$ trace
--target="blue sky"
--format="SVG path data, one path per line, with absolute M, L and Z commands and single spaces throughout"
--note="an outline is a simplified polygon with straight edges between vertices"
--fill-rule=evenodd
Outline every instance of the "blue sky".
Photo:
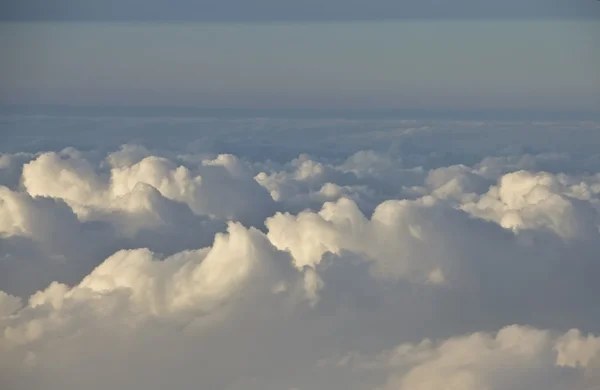
M 365 2 L 324 1 L 319 8 L 316 2 L 258 1 L 250 8 L 246 2 L 230 0 L 212 8 L 206 1 L 179 3 L 167 10 L 160 2 L 149 2 L 147 9 L 135 8 L 136 0 L 130 0 L 111 8 L 111 1 L 98 4 L 60 0 L 53 9 L 43 9 L 43 3 L 31 0 L 18 7 L 4 4 L 3 21 L 0 25 L 0 90 L 0 102 L 12 104 L 122 105 L 129 106 L 189 106 L 207 108 L 292 109 L 404 109 L 597 111 L 600 103 L 600 21 L 596 17 L 600 3 L 582 0 L 568 2 L 555 0 L 519 2 L 511 0 L 504 2 L 461 0 L 452 3 L 430 0 L 414 5 L 404 2 L 374 1 L 367 7 Z

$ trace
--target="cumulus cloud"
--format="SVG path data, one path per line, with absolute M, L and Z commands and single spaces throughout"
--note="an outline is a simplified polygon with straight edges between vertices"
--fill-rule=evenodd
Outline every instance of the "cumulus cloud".
M 536 173 L 525 171 L 518 171 L 502 176 L 497 186 L 494 186 L 474 204 L 466 204 L 465 208 L 475 215 L 492 219 L 505 228 L 516 229 L 537 229 L 544 228 L 552 230 L 561 237 L 571 238 L 582 237 L 590 233 L 596 236 L 598 228 L 598 185 L 596 177 L 584 179 L 573 179 L 563 176 L 552 175 L 544 172 Z
M 23 184 L 28 193 L 34 196 L 45 196 L 64 200 L 73 208 L 80 218 L 85 219 L 94 209 L 136 211 L 144 205 L 140 202 L 129 201 L 128 197 L 139 188 L 139 184 L 147 184 L 159 191 L 161 195 L 168 199 L 187 204 L 195 214 L 224 219 L 242 220 L 255 223 L 265 217 L 264 213 L 269 212 L 271 198 L 254 180 L 249 172 L 234 155 L 221 155 L 213 160 L 205 160 L 193 171 L 182 165 L 178 166 L 165 158 L 153 156 L 147 156 L 138 161 L 140 150 L 128 148 L 108 156 L 107 160 L 112 169 L 104 175 L 99 174 L 90 163 L 78 153 L 45 153 L 23 167 Z M 250 204 L 257 206 L 255 215 Z
M 221 389 L 388 389 L 591 390 L 600 387 L 600 311 L 597 306 L 600 241 L 600 164 L 595 149 L 582 146 L 576 156 L 573 143 L 555 141 L 561 124 L 531 124 L 527 140 L 514 124 L 504 124 L 502 134 L 490 131 L 492 123 L 391 121 L 374 123 L 372 131 L 356 121 L 297 123 L 323 131 L 325 144 L 331 145 L 340 125 L 350 128 L 335 150 L 321 147 L 312 139 L 280 140 L 263 126 L 290 126 L 290 122 L 261 120 L 231 122 L 215 120 L 204 124 L 230 128 L 231 141 L 218 143 L 208 131 L 194 142 L 138 145 L 120 137 L 93 150 L 66 146 L 6 151 L 0 158 L 0 387 L 10 389 L 162 389 L 167 387 Z M 591 143 L 595 124 L 572 124 L 567 129 L 577 128 Z M 270 147 L 282 153 L 262 156 L 266 143 L 261 137 L 271 137 Z M 256 133 L 251 143 L 240 129 L 250 128 Z M 537 137 L 546 132 L 553 142 Z M 493 137 L 484 143 L 482 132 Z M 518 136 L 525 145 L 513 145 Z
M 427 197 L 413 201 L 387 201 L 377 207 L 370 221 L 365 217 L 353 201 L 343 198 L 334 203 L 326 203 L 319 213 L 304 212 L 294 216 L 287 214 L 278 214 L 266 221 L 270 239 L 279 249 L 290 251 L 297 266 L 317 266 L 326 252 L 337 254 L 347 251 L 364 254 L 367 259 L 374 260 L 374 271 L 383 277 L 403 277 L 427 280 L 436 283 L 442 283 L 445 278 L 441 262 L 452 261 L 453 251 L 461 248 L 443 245 L 443 236 L 436 233 L 436 222 L 443 222 L 447 219 L 435 207 L 435 199 Z
M 354 353 L 338 358 L 319 362 L 322 366 L 337 369 L 348 367 L 360 372 L 388 372 L 389 375 L 381 389 L 414 389 L 421 390 L 458 388 L 468 390 L 493 389 L 519 389 L 525 387 L 538 389 L 582 389 L 580 379 L 589 367 L 589 356 L 598 356 L 597 339 L 592 334 L 584 338 L 578 330 L 570 330 L 561 336 L 545 330 L 513 325 L 504 328 L 495 333 L 483 333 L 479 332 L 439 341 L 426 339 L 416 344 L 402 344 L 390 350 L 371 356 Z
M 324 202 L 337 200 L 343 197 L 354 200 L 362 211 L 372 212 L 377 205 L 387 199 L 414 196 L 413 186 L 421 183 L 426 173 L 421 167 L 405 168 L 401 160 L 387 154 L 376 153 L 372 150 L 356 152 L 341 162 L 323 161 L 303 154 L 282 166 L 259 166 L 263 169 L 255 178 L 258 183 L 269 191 L 271 197 L 289 211 L 298 212 L 308 208 L 317 210 Z M 272 171 L 266 173 L 264 169 Z

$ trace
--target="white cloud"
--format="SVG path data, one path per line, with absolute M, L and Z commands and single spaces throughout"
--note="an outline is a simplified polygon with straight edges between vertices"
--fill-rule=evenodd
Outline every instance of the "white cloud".
M 572 179 L 563 175 L 554 175 L 543 172 L 535 173 L 524 171 L 517 171 L 505 175 L 500 178 L 498 185 L 490 188 L 488 192 L 475 202 L 464 204 L 464 209 L 479 217 L 494 220 L 502 226 L 509 229 L 550 229 L 561 237 L 570 238 L 584 237 L 589 234 L 596 235 L 598 231 L 598 214 L 599 206 L 597 178 Z
M 194 213 L 219 218 L 249 221 L 257 223 L 257 219 L 263 219 L 271 206 L 268 194 L 254 181 L 252 176 L 233 155 L 221 155 L 215 160 L 204 160 L 196 173 L 182 165 L 177 166 L 164 157 L 148 156 L 136 161 L 139 156 L 137 150 L 130 152 L 134 157 L 125 158 L 131 147 L 109 156 L 107 161 L 114 167 L 105 175 L 98 174 L 92 165 L 77 153 L 45 153 L 23 167 L 23 183 L 28 193 L 34 196 L 46 196 L 64 200 L 70 205 L 80 218 L 86 220 L 95 209 L 112 211 L 117 210 L 135 212 L 144 207 L 140 202 L 132 202 L 127 199 L 138 187 L 139 183 L 151 185 L 165 198 L 182 203 L 187 204 Z M 250 204 L 260 206 L 254 213 Z M 122 165 L 129 160 L 132 165 Z
M 600 161 L 589 144 L 596 140 L 593 125 L 569 124 L 588 140 L 578 146 L 559 137 L 561 124 L 529 124 L 529 133 L 512 123 L 495 132 L 491 123 L 389 121 L 374 123 L 372 129 L 362 122 L 219 121 L 196 122 L 192 119 L 170 124 L 195 130 L 174 140 L 135 145 L 123 130 L 102 141 L 95 150 L 67 148 L 58 139 L 50 151 L 30 147 L 0 155 L 0 387 L 12 390 L 205 388 L 210 389 L 339 389 L 594 390 L 600 386 L 600 313 L 597 306 L 600 240 Z M 277 133 L 273 128 L 293 126 L 312 129 L 305 134 Z M 197 136 L 194 126 L 216 127 Z
M 514 390 L 524 388 L 557 390 L 568 389 L 582 389 L 580 380 L 585 374 L 590 358 L 584 360 L 577 366 L 570 364 L 565 357 L 566 353 L 575 356 L 599 356 L 594 336 L 583 338 L 578 330 L 570 330 L 566 334 L 558 336 L 549 331 L 514 325 L 503 328 L 495 334 L 479 332 L 440 341 L 426 339 L 416 344 L 402 344 L 392 349 L 373 356 L 365 356 L 354 353 L 342 357 L 321 362 L 322 367 L 344 368 L 348 366 L 354 370 L 367 374 L 371 371 L 388 372 L 389 376 L 381 388 L 407 390 L 459 389 L 472 390 L 491 389 Z
M 556 342 L 555 350 L 558 351 L 557 364 L 561 366 L 574 367 L 588 367 L 591 361 L 597 357 L 600 353 L 600 338 L 590 335 L 583 337 L 580 331 L 573 329 L 568 332 Z
M 435 198 L 427 197 L 413 201 L 387 201 L 377 207 L 370 221 L 365 217 L 353 201 L 343 198 L 334 203 L 326 203 L 320 213 L 303 212 L 296 216 L 285 214 L 277 214 L 266 222 L 269 238 L 279 249 L 290 251 L 298 268 L 306 265 L 313 266 L 319 264 L 324 254 L 329 252 L 340 255 L 344 250 L 366 255 L 367 260 L 373 260 L 375 273 L 383 277 L 404 277 L 426 280 L 430 274 L 438 275 L 432 279 L 439 281 L 443 281 L 443 265 L 437 262 L 448 262 L 456 248 L 439 246 L 444 239 L 436 230 L 436 222 L 443 223 L 445 216 L 436 205 Z M 450 219 L 454 212 L 450 209 Z

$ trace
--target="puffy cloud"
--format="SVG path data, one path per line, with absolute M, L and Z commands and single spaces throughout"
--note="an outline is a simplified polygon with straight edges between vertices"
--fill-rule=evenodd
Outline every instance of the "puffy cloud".
M 119 168 L 128 167 L 138 163 L 145 158 L 152 155 L 150 151 L 145 147 L 141 145 L 133 144 L 125 144 L 120 147 L 118 151 L 113 152 L 108 155 L 105 160 L 106 164 L 113 168 Z
M 256 177 L 257 182 L 268 190 L 274 200 L 280 203 L 287 211 L 298 212 L 307 208 L 318 209 L 326 202 L 335 201 L 343 197 L 353 199 L 364 212 L 372 212 L 376 205 L 387 199 L 396 198 L 400 195 L 407 196 L 412 196 L 414 192 L 411 187 L 421 183 L 426 173 L 421 167 L 404 169 L 400 161 L 390 156 L 369 150 L 357 152 L 338 164 L 328 161 L 320 161 L 307 155 L 302 155 L 281 167 L 270 167 L 271 173 L 261 171 Z
M 183 120 L 173 123 L 157 119 L 161 126 L 176 126 L 182 136 L 171 142 L 133 143 L 127 132 L 115 131 L 96 148 L 64 149 L 64 139 L 20 155 L 16 149 L 0 157 L 0 317 L 0 387 L 11 389 L 159 389 L 167 387 L 225 389 L 396 389 L 591 390 L 600 387 L 600 312 L 598 308 L 600 178 L 597 151 L 589 146 L 598 130 L 591 125 L 570 124 L 588 143 L 556 142 L 562 124 L 517 125 L 481 123 L 398 121 L 376 122 L 371 130 L 361 121 L 322 122 Z M 293 127 L 319 130 L 319 145 L 305 132 L 273 132 L 270 127 Z M 157 125 L 155 120 L 130 120 L 128 126 Z M 216 128 L 196 136 L 195 125 Z
M 597 235 L 599 222 L 598 215 L 597 183 L 581 181 L 570 184 L 568 178 L 545 173 L 533 173 L 526 171 L 518 171 L 501 176 L 497 186 L 491 187 L 489 191 L 475 202 L 465 204 L 464 209 L 477 216 L 495 221 L 507 229 L 550 229 L 562 237 L 569 238 L 584 237 L 589 234 Z
M 108 225 L 101 223 L 81 223 L 70 207 L 61 200 L 39 197 L 33 198 L 29 194 L 16 192 L 0 185 L 0 284 L 3 290 L 15 294 L 29 294 L 57 279 L 65 281 L 74 282 L 90 271 L 94 265 L 92 260 L 97 256 L 106 256 L 112 249 L 108 243 L 114 240 L 114 234 Z
M 448 276 L 455 280 L 459 277 L 459 267 L 467 265 L 466 261 L 484 253 L 479 246 L 483 242 L 505 239 L 501 231 L 483 222 L 472 220 L 467 214 L 452 208 L 430 195 L 414 200 L 386 201 L 377 206 L 370 220 L 361 212 L 353 201 L 346 198 L 326 203 L 318 213 L 307 211 L 300 213 L 296 216 L 279 213 L 267 220 L 268 236 L 275 246 L 291 253 L 297 266 L 317 266 L 327 252 L 344 257 L 344 251 L 364 255 L 365 261 L 372 261 L 374 275 L 384 278 L 401 278 L 438 284 L 448 281 Z M 473 245 L 471 233 L 479 238 L 479 245 Z M 463 276 L 470 274 L 463 271 Z
M 98 166 L 77 150 L 70 148 L 57 152 L 42 153 L 36 158 L 25 163 L 22 169 L 23 192 L 0 186 L 0 256 L 2 288 L 14 294 L 29 294 L 55 280 L 72 283 L 83 277 L 109 254 L 121 248 L 149 247 L 162 253 L 170 254 L 210 243 L 216 231 L 224 230 L 225 221 L 232 219 L 259 225 L 272 213 L 272 201 L 266 192 L 254 181 L 252 172 L 233 156 L 225 155 L 212 159 L 202 159 L 196 173 L 183 166 L 178 166 L 164 157 L 146 156 L 149 152 L 144 148 L 129 145 L 108 156 L 104 168 Z
M 71 383 L 88 383 L 89 388 L 98 388 L 107 383 L 139 385 L 146 382 L 127 375 L 119 377 L 118 366 L 98 367 L 108 376 L 93 380 L 80 374 L 89 370 L 76 362 L 83 354 L 95 360 L 99 355 L 126 365 L 128 357 L 134 354 L 143 359 L 147 337 L 164 346 L 165 354 L 159 353 L 163 358 L 175 352 L 173 342 L 182 354 L 173 356 L 177 365 L 194 356 L 201 361 L 210 357 L 211 333 L 233 353 L 235 345 L 226 341 L 232 337 L 238 342 L 249 343 L 244 337 L 229 334 L 237 321 L 241 321 L 241 334 L 258 332 L 262 337 L 266 337 L 261 328 L 269 324 L 260 324 L 268 316 L 280 316 L 268 306 L 280 295 L 277 303 L 280 308 L 311 303 L 319 287 L 314 275 L 303 276 L 292 268 L 288 256 L 274 248 L 263 233 L 253 228 L 248 229 L 236 223 L 230 223 L 227 234 L 217 234 L 212 247 L 181 252 L 164 259 L 145 249 L 120 251 L 109 257 L 73 288 L 57 282 L 30 297 L 27 306 L 20 310 L 19 300 L 4 294 L 0 296 L 3 316 L 0 320 L 2 331 L 0 339 L 0 370 L 4 379 L 16 386 L 23 376 L 46 385 L 48 389 L 60 388 L 68 375 L 63 370 L 67 362 L 75 371 Z M 209 383 L 217 378 L 221 387 L 230 380 L 227 373 L 210 380 L 210 368 L 201 370 Z M 195 369 L 186 370 L 181 382 L 186 384 Z M 122 348 L 112 343 L 121 336 L 128 340 Z M 81 348 L 92 346 L 95 352 L 90 356 Z M 106 342 L 114 346 L 108 349 L 97 342 Z M 161 376 L 165 367 L 156 366 Z M 241 374 L 234 372 L 230 374 L 233 379 Z M 248 326 L 259 326 L 255 330 L 244 328 Z M 241 364 L 240 358 L 234 359 L 234 364 Z M 191 350 L 183 348 L 183 344 L 191 346 Z M 158 388 L 156 382 L 148 388 Z M 7 367 L 18 367 L 14 372 Z
M 19 294 L 28 294 L 55 280 L 72 283 L 84 276 L 109 254 L 119 249 L 145 246 L 167 254 L 209 243 L 215 232 L 224 229 L 224 222 L 195 215 L 187 205 L 164 197 L 157 189 L 142 181 L 136 182 L 129 192 L 117 197 L 108 196 L 109 187 L 79 153 L 71 151 L 69 155 L 54 153 L 43 154 L 37 159 L 25 165 L 23 172 L 24 185 L 27 192 L 18 192 L 0 186 L 0 265 L 4 271 L 0 277 L 5 290 Z
M 229 155 L 223 155 L 214 160 L 205 160 L 196 174 L 184 166 L 177 166 L 165 158 L 153 156 L 145 157 L 136 162 L 135 156 L 140 157 L 140 151 L 130 152 L 131 147 L 108 157 L 108 163 L 113 166 L 109 173 L 102 175 L 97 173 L 92 165 L 79 154 L 45 153 L 23 167 L 23 183 L 28 193 L 34 196 L 44 196 L 62 199 L 74 209 L 80 218 L 85 219 L 94 209 L 136 211 L 140 207 L 139 203 L 126 198 L 131 195 L 140 183 L 152 186 L 165 198 L 187 204 L 194 213 L 224 219 L 233 219 L 257 223 L 271 211 L 270 199 L 236 157 Z M 250 203 L 259 207 L 252 210 Z M 124 165 L 127 161 L 134 164 Z
M 80 214 L 79 207 L 87 205 L 97 205 L 102 203 L 102 195 L 106 191 L 106 187 L 89 162 L 79 153 L 72 154 L 50 152 L 41 155 L 23 167 L 23 184 L 28 193 L 33 196 L 44 196 L 62 199 L 68 203 Z
M 328 367 L 343 368 L 348 366 L 366 374 L 373 371 L 386 373 L 390 375 L 381 389 L 412 389 L 421 390 L 458 388 L 468 390 L 494 389 L 511 390 L 525 387 L 536 389 L 582 389 L 581 382 L 589 363 L 589 358 L 576 366 L 569 363 L 565 355 L 567 353 L 573 356 L 597 356 L 596 340 L 594 336 L 583 338 L 578 330 L 570 330 L 566 334 L 558 336 L 549 331 L 514 325 L 504 328 L 493 334 L 479 332 L 440 341 L 426 339 L 416 344 L 402 344 L 393 349 L 371 356 L 354 353 L 339 358 L 322 361 L 321 366 Z
M 573 328 L 557 341 L 555 349 L 558 353 L 557 364 L 561 366 L 574 367 L 588 367 L 591 361 L 597 357 L 600 353 L 600 338 L 590 335 L 583 337 L 580 331 Z
M 64 202 L 46 198 L 33 198 L 28 194 L 12 191 L 6 187 L 0 187 L 0 233 L 3 237 L 16 236 L 34 237 L 40 240 L 47 240 L 55 232 L 60 232 L 61 230 L 68 229 L 68 225 L 78 223 L 77 219 L 70 208 Z
M 247 294 L 253 290 L 284 291 L 285 257 L 273 248 L 263 234 L 253 228 L 247 229 L 237 223 L 230 223 L 227 234 L 217 234 L 212 247 L 181 252 L 163 259 L 147 249 L 123 250 L 112 255 L 99 265 L 77 285 L 71 288 L 63 284 L 54 283 L 46 289 L 31 296 L 25 312 L 30 311 L 43 317 L 48 314 L 46 308 L 62 313 L 77 309 L 83 305 L 94 302 L 95 316 L 102 317 L 114 315 L 111 311 L 116 301 L 127 305 L 131 317 L 155 317 L 172 318 L 179 321 L 214 312 L 228 302 L 236 301 L 231 297 L 243 291 Z M 27 331 L 32 322 L 28 321 L 20 326 L 10 326 L 5 330 L 6 342 L 25 343 L 35 341 L 43 335 L 43 327 L 31 334 Z M 10 304 L 10 296 L 4 295 L 2 300 Z

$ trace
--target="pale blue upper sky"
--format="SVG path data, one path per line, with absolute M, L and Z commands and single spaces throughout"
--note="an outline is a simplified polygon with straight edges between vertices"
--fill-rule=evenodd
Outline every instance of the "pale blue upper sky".
M 516 19 L 487 20 L 480 17 L 461 20 L 418 19 L 381 21 L 240 23 L 236 22 L 185 23 L 165 22 L 140 23 L 128 22 L 114 23 L 0 22 L 0 102 L 5 103 L 37 103 L 87 105 L 165 105 L 226 108 L 297 109 L 493 109 L 599 111 L 600 104 L 600 21 L 593 19 Z

